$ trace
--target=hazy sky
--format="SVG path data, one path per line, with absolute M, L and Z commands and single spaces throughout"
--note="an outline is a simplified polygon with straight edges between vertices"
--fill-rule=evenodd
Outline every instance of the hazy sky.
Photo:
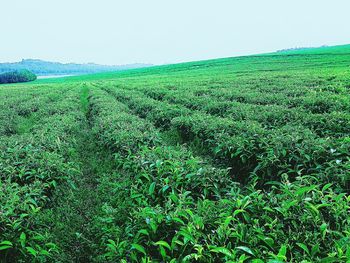
M 350 43 L 350 0 L 171 0 L 10 0 L 0 0 L 0 23 L 1 27 L 0 50 L 0 62 L 17 61 L 23 58 L 36 58 L 64 62 L 93 62 L 103 64 L 122 64 L 140 62 L 159 64 L 180 62 L 267 52 L 290 47 L 330 45 Z

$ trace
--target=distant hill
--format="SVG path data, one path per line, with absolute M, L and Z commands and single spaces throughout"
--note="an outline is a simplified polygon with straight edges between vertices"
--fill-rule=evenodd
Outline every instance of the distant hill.
M 0 63 L 0 73 L 16 71 L 17 70 L 29 70 L 35 74 L 40 76 L 47 75 L 65 75 L 67 74 L 72 75 L 76 75 L 97 73 L 104 72 L 117 71 L 129 69 L 146 67 L 153 66 L 150 64 L 132 64 L 111 66 L 94 64 L 95 63 L 81 64 L 69 63 L 65 64 L 56 62 L 52 62 L 35 59 L 24 59 L 20 62 L 8 63 Z
M 322 45 L 324 46 L 314 47 L 300 47 L 290 48 L 278 50 L 275 52 L 282 52 L 297 51 L 301 51 L 315 49 L 329 47 L 326 45 Z
M 341 45 L 331 46 L 324 45 L 319 47 L 307 47 L 293 48 L 281 50 L 279 50 L 274 54 L 283 55 L 291 55 L 312 54 L 349 54 L 350 47 L 349 43 L 345 45 Z M 273 53 L 271 53 L 266 54 L 269 55 Z

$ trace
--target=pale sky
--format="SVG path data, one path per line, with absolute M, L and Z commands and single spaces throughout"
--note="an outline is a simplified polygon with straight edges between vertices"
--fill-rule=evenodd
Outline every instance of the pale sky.
M 24 58 L 35 58 L 53 61 L 82 63 L 93 62 L 101 64 L 123 64 L 139 62 L 160 64 L 253 54 L 294 47 L 345 44 L 350 43 L 350 0 L 344 0 L 171 0 L 11 0 L 0 0 L 0 23 L 1 27 L 0 50 L 0 62 L 18 61 Z

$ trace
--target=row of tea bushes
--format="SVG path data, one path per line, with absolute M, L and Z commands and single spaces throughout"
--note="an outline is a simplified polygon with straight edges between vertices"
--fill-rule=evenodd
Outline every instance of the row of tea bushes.
M 145 97 L 142 93 L 127 90 L 115 89 L 108 89 L 113 95 L 127 103 L 136 114 L 151 121 L 158 127 L 177 130 L 184 142 L 199 141 L 201 145 L 208 150 L 209 154 L 225 163 L 232 168 L 237 180 L 244 181 L 249 174 L 256 173 L 264 183 L 267 180 L 278 180 L 281 174 L 286 173 L 293 177 L 304 174 L 317 174 L 322 181 L 329 182 L 335 182 L 343 187 L 347 187 L 348 179 L 347 173 L 349 165 L 349 141 L 345 138 L 320 138 L 310 130 L 302 126 L 286 125 L 278 129 L 266 130 L 257 122 L 253 120 L 236 121 L 226 118 L 222 118 L 208 115 L 199 111 L 190 110 L 180 105 L 175 105 Z
M 47 99 L 52 92 L 43 93 L 34 104 L 38 105 L 36 122 L 32 125 L 31 132 L 4 137 L 0 138 L 0 190 L 0 230 L 1 234 L 0 247 L 0 259 L 15 261 L 43 261 L 53 256 L 58 251 L 56 245 L 49 241 L 49 232 L 40 230 L 42 227 L 37 219 L 43 209 L 50 204 L 50 194 L 55 188 L 57 184 L 79 174 L 79 165 L 70 162 L 69 158 L 74 150 L 75 135 L 82 117 L 79 107 L 79 97 L 76 91 L 70 91 L 65 94 L 65 97 L 48 103 Z
M 198 110 L 203 111 L 209 114 L 222 117 L 231 118 L 238 121 L 251 120 L 257 121 L 267 128 L 277 128 L 289 124 L 302 125 L 307 127 L 324 137 L 329 136 L 333 136 L 340 137 L 350 133 L 350 119 L 347 113 L 343 111 L 334 111 L 329 113 L 317 114 L 313 113 L 308 110 L 301 107 L 289 108 L 285 106 L 273 104 L 271 105 L 252 104 L 235 101 L 228 101 L 209 94 L 206 95 L 201 93 L 200 90 L 194 91 L 185 91 L 186 96 L 184 96 L 184 91 L 180 89 L 178 90 L 156 89 L 148 88 L 140 89 L 147 95 L 156 100 L 167 101 L 176 105 L 182 105 L 191 110 Z
M 175 262 L 179 260 L 190 262 L 195 260 L 203 262 L 285 262 L 299 262 L 314 259 L 332 262 L 346 259 L 350 252 L 346 237 L 349 230 L 349 219 L 346 212 L 349 208 L 349 201 L 347 195 L 334 192 L 332 184 L 320 183 L 314 176 L 297 177 L 292 184 L 284 174 L 280 182 L 270 182 L 270 190 L 258 190 L 255 177 L 243 187 L 236 184 L 224 170 L 212 168 L 183 148 L 166 146 L 159 136 L 157 130 L 146 120 L 141 119 L 132 114 L 125 105 L 116 101 L 108 94 L 96 88 L 91 91 L 92 113 L 95 133 L 99 141 L 114 151 L 116 164 L 121 168 L 110 178 L 102 178 L 100 188 L 105 204 L 97 221 L 97 229 L 102 229 L 101 238 L 108 252 L 100 257 L 112 260 L 154 262 Z

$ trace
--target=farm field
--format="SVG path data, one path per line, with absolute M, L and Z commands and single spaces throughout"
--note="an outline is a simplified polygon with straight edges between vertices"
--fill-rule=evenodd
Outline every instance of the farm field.
M 350 45 L 339 46 L 194 62 L 67 78 L 38 80 L 32 83 L 0 86 L 0 262 L 300 262 L 350 262 Z

